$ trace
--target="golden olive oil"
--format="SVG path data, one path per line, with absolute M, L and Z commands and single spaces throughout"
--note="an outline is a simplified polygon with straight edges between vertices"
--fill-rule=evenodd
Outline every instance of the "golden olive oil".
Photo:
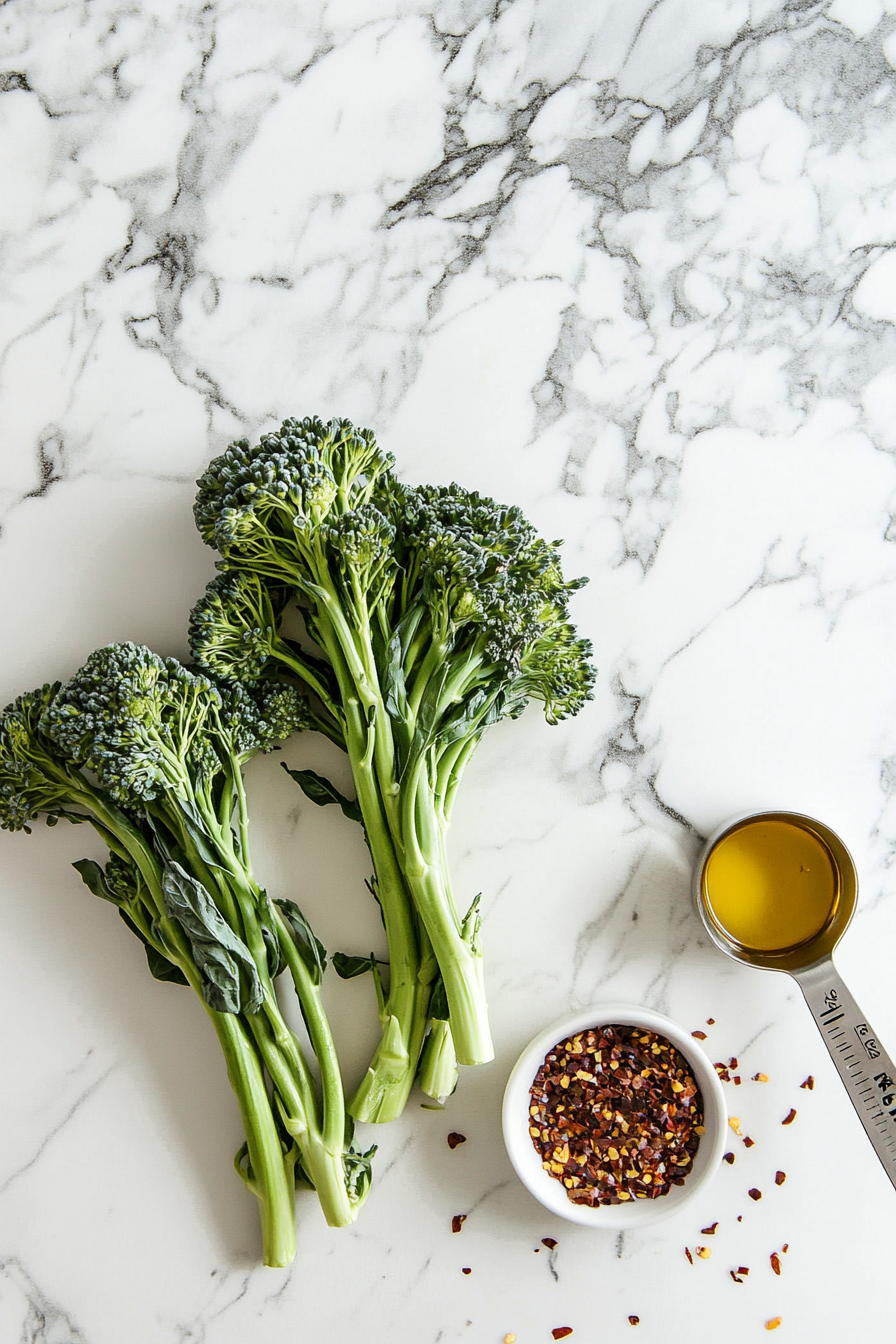
M 839 889 L 838 870 L 829 848 L 814 831 L 796 821 L 762 818 L 743 822 L 724 835 L 712 849 L 705 867 L 703 880 L 706 903 L 715 922 L 730 939 L 746 950 L 761 952 L 783 952 L 810 941 L 824 930 L 836 908 Z

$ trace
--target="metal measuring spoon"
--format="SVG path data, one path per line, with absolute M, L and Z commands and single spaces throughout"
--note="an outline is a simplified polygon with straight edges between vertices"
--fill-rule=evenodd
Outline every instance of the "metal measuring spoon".
M 851 855 L 839 837 L 824 824 L 798 813 L 786 812 L 743 813 L 722 825 L 705 843 L 694 870 L 693 895 L 702 921 L 714 943 L 731 957 L 746 965 L 789 973 L 799 985 L 855 1109 L 890 1180 L 896 1187 L 896 1065 L 880 1044 L 869 1023 L 834 966 L 833 953 L 853 917 L 857 898 L 857 874 Z M 707 867 L 713 851 L 731 832 L 755 822 L 787 823 L 813 834 L 827 849 L 836 879 L 836 890 L 825 928 L 802 943 L 780 951 L 756 950 L 733 940 L 714 914 L 707 886 Z M 787 897 L 786 879 L 782 880 L 782 899 Z

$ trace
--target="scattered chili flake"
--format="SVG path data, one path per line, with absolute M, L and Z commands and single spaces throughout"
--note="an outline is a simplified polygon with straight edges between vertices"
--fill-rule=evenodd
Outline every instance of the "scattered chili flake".
M 814 1090 L 814 1077 L 810 1074 L 800 1085 L 801 1089 Z
M 776 1251 L 770 1254 L 770 1263 L 773 1270 L 776 1275 L 780 1276 L 781 1272 L 781 1264 L 779 1256 Z
M 690 1249 L 686 1247 L 685 1249 L 685 1253 L 689 1263 L 693 1264 L 693 1258 Z
M 741 1085 L 742 1080 L 739 1075 L 734 1075 L 733 1081 L 735 1085 Z
M 749 1136 L 743 1136 L 743 1142 L 745 1147 L 750 1148 L 755 1145 L 755 1141 Z
M 785 1182 L 786 1178 L 786 1174 L 782 1171 L 778 1169 L 775 1176 L 775 1185 L 780 1186 Z
M 711 1018 L 710 1018 L 705 1021 L 707 1021 L 707 1025 L 711 1026 L 715 1024 L 715 1019 Z
M 752 1080 L 762 1083 L 767 1083 L 769 1079 L 767 1074 L 759 1072 L 754 1075 Z
M 754 1187 L 748 1191 L 749 1196 L 755 1201 L 762 1199 L 761 1191 Z
M 631 1326 L 637 1326 L 640 1322 L 640 1318 L 636 1315 L 629 1315 L 628 1319 Z
M 535 1247 L 534 1249 L 534 1253 L 540 1253 L 540 1247 Z
M 450 1132 L 447 1137 L 447 1142 L 449 1147 L 452 1151 L 458 1146 L 466 1142 L 466 1136 L 457 1132 Z
M 765 1323 L 766 1330 L 773 1330 L 778 1328 L 782 1322 L 782 1318 L 779 1316 L 772 1318 Z
M 782 1251 L 783 1253 L 787 1253 L 789 1249 L 789 1243 L 784 1243 L 782 1247 Z
M 546 1172 L 564 1185 L 570 1202 L 589 1206 L 614 1205 L 637 1199 L 656 1199 L 685 1181 L 700 1142 L 704 1116 L 702 1098 L 688 1063 L 666 1038 L 644 1028 L 605 1023 L 558 1042 L 547 1054 L 530 1088 L 529 1132 Z
M 696 1030 L 691 1032 L 691 1036 L 699 1040 L 707 1040 L 707 1034 L 701 1030 Z
M 465 1275 L 470 1275 L 472 1271 L 470 1267 L 464 1267 L 461 1272 Z
M 452 1233 L 460 1233 L 463 1225 L 467 1218 L 467 1215 L 463 1214 L 459 1214 L 452 1217 Z
M 707 1247 L 700 1246 L 695 1248 L 696 1254 L 702 1259 L 708 1259 L 711 1255 L 711 1250 Z
M 724 1153 L 723 1160 L 729 1164 L 733 1164 L 735 1161 L 735 1154 L 732 1152 Z
M 749 1275 L 750 1271 L 749 1267 L 739 1266 L 737 1272 L 738 1274 L 745 1277 Z
M 552 1335 L 554 1340 L 559 1340 L 567 1337 L 573 1334 L 573 1328 L 568 1326 L 563 1326 L 552 1329 Z
M 714 1067 L 721 1081 L 730 1081 L 730 1074 L 728 1069 L 720 1062 L 715 1062 Z
M 702 1235 L 714 1235 L 718 1227 L 718 1220 L 711 1225 L 700 1230 Z
M 731 1269 L 729 1272 L 730 1276 L 735 1283 L 742 1284 L 743 1282 L 743 1278 L 739 1277 L 735 1270 Z
M 738 1116 L 730 1116 L 728 1120 L 729 1125 L 736 1134 L 740 1135 L 740 1121 Z
M 797 1113 L 795 1109 L 791 1108 L 787 1116 L 781 1121 L 782 1125 L 790 1125 L 796 1117 Z
M 514 1332 L 510 1332 L 504 1336 L 503 1344 L 516 1344 L 516 1336 Z
M 737 1219 L 738 1223 L 743 1221 L 743 1216 L 738 1214 Z
M 738 1066 L 738 1061 L 737 1057 L 730 1057 L 728 1067 L 731 1069 L 736 1069 Z
M 542 1244 L 550 1250 L 554 1250 L 558 1244 L 555 1238 L 547 1237 L 542 1239 Z

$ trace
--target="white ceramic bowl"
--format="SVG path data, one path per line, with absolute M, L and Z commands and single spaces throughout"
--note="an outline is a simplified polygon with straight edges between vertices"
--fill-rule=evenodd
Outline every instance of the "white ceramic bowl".
M 522 1053 L 510 1074 L 503 1101 L 503 1132 L 508 1155 L 521 1181 L 544 1206 L 559 1216 L 582 1225 L 617 1231 L 651 1224 L 678 1213 L 712 1177 L 721 1163 L 727 1135 L 727 1114 L 723 1090 L 715 1069 L 696 1040 L 670 1019 L 647 1008 L 619 1003 L 600 1004 L 555 1022 L 537 1035 Z M 668 1039 L 688 1061 L 703 1099 L 705 1131 L 685 1183 L 673 1186 L 667 1194 L 654 1199 L 636 1199 L 625 1203 L 592 1207 L 571 1202 L 563 1185 L 547 1173 L 529 1135 L 530 1087 L 551 1046 L 580 1031 L 611 1024 L 627 1025 L 649 1030 Z

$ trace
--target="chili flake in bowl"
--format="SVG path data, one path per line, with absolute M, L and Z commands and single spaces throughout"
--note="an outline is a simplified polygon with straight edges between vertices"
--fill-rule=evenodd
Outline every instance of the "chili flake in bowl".
M 696 1041 L 673 1022 L 649 1009 L 608 1003 L 546 1028 L 524 1051 L 510 1077 L 504 1099 L 504 1136 L 509 1156 L 522 1181 L 540 1201 L 562 1217 L 591 1226 L 622 1228 L 653 1222 L 677 1212 L 718 1168 L 724 1148 L 726 1121 L 724 1095 L 714 1068 Z

